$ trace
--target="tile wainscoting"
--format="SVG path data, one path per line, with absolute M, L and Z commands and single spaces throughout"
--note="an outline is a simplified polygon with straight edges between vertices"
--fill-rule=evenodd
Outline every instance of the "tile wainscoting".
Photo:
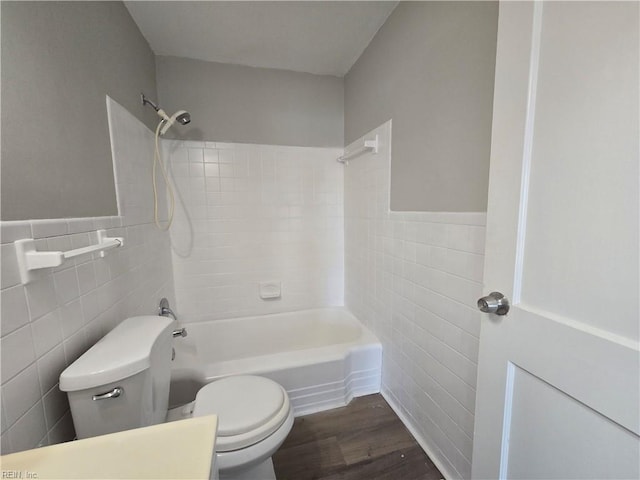
M 383 343 L 383 394 L 447 478 L 470 478 L 480 317 L 474 305 L 482 290 L 483 259 L 486 213 L 468 213 L 389 212 L 389 183 L 391 152 L 391 121 L 362 137 L 379 136 L 381 146 L 378 154 L 369 153 L 351 160 L 345 170 L 345 302 L 355 315 L 374 331 Z
M 150 183 L 153 134 L 122 107 L 108 99 L 111 138 L 120 216 L 108 217 L 1 222 L 1 334 L 2 454 L 70 440 L 75 435 L 66 394 L 58 389 L 58 379 L 62 370 L 123 319 L 130 316 L 156 313 L 159 298 L 165 296 L 174 299 L 169 235 L 156 229 L 152 222 L 153 208 Z M 13 242 L 22 238 L 35 238 L 38 250 L 68 250 L 96 243 L 95 233 L 96 229 L 106 229 L 109 236 L 124 237 L 124 247 L 109 251 L 103 259 L 96 254 L 78 258 L 54 269 L 44 269 L 38 280 L 25 285 L 20 282 Z

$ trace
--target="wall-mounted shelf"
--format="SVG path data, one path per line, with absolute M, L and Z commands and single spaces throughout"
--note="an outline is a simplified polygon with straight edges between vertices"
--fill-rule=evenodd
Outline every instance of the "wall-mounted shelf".
M 346 165 L 348 165 L 348 161 L 353 158 L 366 152 L 370 152 L 376 154 L 378 153 L 379 143 L 378 135 L 376 135 L 374 139 L 368 140 L 365 139 L 360 145 L 350 150 L 345 152 L 342 156 L 338 157 L 337 161 Z
M 21 239 L 14 242 L 18 266 L 22 283 L 26 284 L 34 280 L 33 271 L 48 268 L 53 268 L 62 265 L 65 261 L 89 254 L 99 252 L 101 257 L 104 257 L 106 251 L 115 248 L 121 247 L 124 243 L 123 237 L 107 237 L 105 230 L 97 230 L 98 243 L 96 244 L 63 252 L 61 251 L 37 251 L 35 247 L 35 240 L 31 239 Z

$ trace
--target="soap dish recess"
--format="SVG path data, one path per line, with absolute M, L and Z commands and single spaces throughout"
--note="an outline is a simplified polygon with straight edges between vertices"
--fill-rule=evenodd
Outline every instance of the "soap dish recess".
M 273 299 L 281 297 L 281 282 L 277 281 L 267 281 L 265 282 L 259 282 L 259 290 L 260 298 L 265 299 Z

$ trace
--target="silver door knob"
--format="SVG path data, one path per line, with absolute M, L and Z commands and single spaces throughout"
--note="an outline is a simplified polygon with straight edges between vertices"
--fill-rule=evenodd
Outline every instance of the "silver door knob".
M 509 304 L 508 300 L 504 295 L 499 292 L 493 292 L 486 296 L 481 298 L 477 301 L 477 305 L 479 310 L 485 313 L 493 313 L 497 315 L 506 315 L 509 310 Z

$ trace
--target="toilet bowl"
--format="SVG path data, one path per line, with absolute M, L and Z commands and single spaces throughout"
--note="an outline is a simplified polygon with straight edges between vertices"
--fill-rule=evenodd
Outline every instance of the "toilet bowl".
M 216 442 L 216 463 L 222 479 L 237 480 L 276 479 L 270 457 L 282 444 L 292 427 L 294 418 L 288 395 L 282 386 L 266 378 L 248 375 L 227 377 L 204 386 L 198 391 L 194 404 L 193 416 L 216 414 L 220 417 Z
M 165 422 L 170 418 L 168 404 L 174 321 L 165 317 L 153 316 L 127 318 L 61 373 L 60 390 L 67 392 L 78 439 Z M 282 444 L 293 425 L 293 410 L 285 389 L 272 380 L 257 376 L 239 375 L 224 378 L 206 385 L 200 389 L 193 404 L 181 410 L 175 419 L 214 414 L 218 415 L 218 429 L 215 452 L 212 452 L 212 467 L 211 478 L 217 478 L 217 470 L 221 480 L 276 480 L 271 456 Z

